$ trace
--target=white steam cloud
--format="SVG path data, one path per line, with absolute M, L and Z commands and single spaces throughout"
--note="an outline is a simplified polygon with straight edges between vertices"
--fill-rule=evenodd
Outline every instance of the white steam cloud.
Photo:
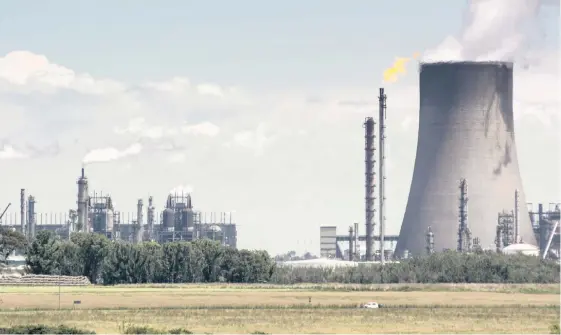
M 0 159 L 17 159 L 28 158 L 29 156 L 15 149 L 10 145 L 5 144 L 0 152 Z
M 139 154 L 143 149 L 141 144 L 136 143 L 123 150 L 119 150 L 113 147 L 95 149 L 86 154 L 83 160 L 84 164 L 100 162 L 107 162 L 117 160 L 125 157 Z
M 559 0 L 554 1 L 550 0 L 470 0 L 468 6 L 464 25 L 459 36 L 448 36 L 436 49 L 427 51 L 423 58 L 423 62 L 454 61 L 462 61 L 466 60 L 477 61 L 512 61 L 517 54 L 524 46 L 533 24 L 536 20 L 541 5 L 559 5 Z
M 193 187 L 189 185 L 180 185 L 175 187 L 168 192 L 171 194 L 189 194 L 193 192 Z

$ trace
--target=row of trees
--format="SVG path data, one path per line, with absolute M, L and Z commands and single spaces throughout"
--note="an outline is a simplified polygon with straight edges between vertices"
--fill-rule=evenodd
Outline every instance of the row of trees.
M 32 242 L 25 245 L 25 239 L 21 240 L 14 232 L 6 233 L 2 230 L 0 234 L 0 256 L 4 261 L 10 250 L 24 247 L 29 272 L 36 274 L 86 276 L 92 283 L 103 284 L 224 282 L 245 283 L 267 282 L 280 284 L 337 282 L 342 283 L 551 283 L 559 283 L 560 266 L 557 262 L 521 255 L 503 255 L 492 252 L 481 252 L 470 254 L 461 254 L 453 251 L 433 254 L 429 256 L 408 259 L 398 263 L 389 263 L 384 265 L 366 264 L 356 267 L 334 268 L 304 268 L 278 265 L 265 251 L 237 250 L 209 240 L 199 240 L 192 242 L 175 242 L 163 244 L 151 243 L 134 244 L 112 241 L 101 235 L 90 233 L 74 233 L 69 240 L 62 240 L 52 232 L 40 230 Z
M 26 263 L 31 273 L 36 274 L 79 276 L 87 276 L 92 283 L 110 285 L 115 284 L 160 283 L 228 282 L 243 283 L 265 282 L 270 278 L 274 270 L 274 262 L 265 251 L 257 251 L 239 250 L 221 245 L 211 240 L 199 240 L 192 242 L 174 242 L 161 245 L 153 242 L 137 244 L 112 241 L 101 235 L 90 233 L 73 233 L 69 240 L 63 240 L 50 231 L 40 231 L 35 238 L 26 249 Z
M 408 259 L 397 263 L 386 264 L 382 266 L 378 264 L 366 264 L 355 267 L 327 268 L 278 267 L 269 281 L 281 284 L 308 283 L 348 283 L 365 284 L 388 283 L 560 283 L 560 265 L 554 260 L 542 260 L 534 256 L 520 255 L 505 255 L 494 252 L 481 252 L 470 254 L 448 251 L 427 256 Z

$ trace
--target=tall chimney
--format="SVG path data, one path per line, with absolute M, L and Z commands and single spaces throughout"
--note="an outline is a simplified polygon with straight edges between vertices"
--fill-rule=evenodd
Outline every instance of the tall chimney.
M 143 211 L 143 201 L 142 199 L 138 199 L 137 206 L 137 229 L 136 231 L 137 235 L 136 239 L 137 243 L 141 243 L 143 240 L 144 232 Z
M 379 105 L 379 177 L 378 181 L 379 187 L 379 219 L 380 251 L 380 256 L 381 264 L 383 265 L 385 261 L 385 244 L 384 246 L 385 238 L 385 183 L 386 179 L 385 172 L 385 130 L 386 108 L 386 96 L 384 93 L 384 88 L 380 88 Z
M 77 231 L 87 231 L 88 217 L 88 181 L 85 176 L 84 167 L 81 170 L 81 175 L 77 182 L 78 186 L 77 207 Z
M 366 237 L 366 256 L 365 254 L 366 261 L 373 261 L 373 238 L 375 209 L 375 167 L 375 136 L 374 131 L 375 127 L 375 123 L 372 117 L 367 117 L 364 123 L 365 133 L 365 215 Z
M 154 238 L 154 226 L 155 216 L 153 202 L 153 198 L 151 195 L 148 200 L 147 217 L 148 241 L 152 241 Z
M 20 191 L 20 219 L 21 233 L 26 236 L 27 236 L 26 227 L 25 216 L 26 218 L 25 207 L 25 189 L 22 188 Z
M 36 223 L 35 203 L 35 199 L 31 194 L 28 198 L 28 237 L 29 239 L 33 239 L 35 237 Z
M 514 231 L 515 229 L 514 236 L 515 234 L 514 242 L 515 244 L 520 243 L 519 222 L 519 194 L 518 190 L 515 190 L 515 194 L 514 213 Z

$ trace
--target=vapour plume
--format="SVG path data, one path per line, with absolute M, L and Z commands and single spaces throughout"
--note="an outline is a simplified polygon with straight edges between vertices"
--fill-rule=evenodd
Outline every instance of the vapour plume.
M 189 194 L 193 192 L 193 187 L 190 185 L 180 185 L 175 187 L 168 192 L 171 194 Z
M 95 149 L 86 154 L 83 160 L 83 164 L 95 163 L 100 162 L 107 162 L 117 160 L 129 156 L 137 155 L 141 152 L 143 148 L 140 143 L 136 143 L 123 150 L 119 150 L 113 147 L 109 147 L 105 148 Z
M 406 73 L 406 65 L 412 60 L 418 58 L 419 53 L 415 53 L 412 57 L 399 57 L 395 58 L 393 65 L 389 68 L 385 70 L 383 74 L 383 78 L 385 82 L 396 82 L 399 75 Z
M 449 36 L 436 48 L 425 53 L 423 58 L 423 62 L 454 61 L 513 61 L 519 52 L 523 50 L 526 45 L 532 24 L 536 22 L 538 13 L 541 5 L 559 4 L 559 1 L 545 0 L 469 0 L 465 20 L 460 33 L 456 36 Z
M 2 150 L 0 150 L 0 159 L 19 159 L 26 158 L 30 157 L 28 155 L 17 150 L 12 146 L 8 144 L 4 144 Z

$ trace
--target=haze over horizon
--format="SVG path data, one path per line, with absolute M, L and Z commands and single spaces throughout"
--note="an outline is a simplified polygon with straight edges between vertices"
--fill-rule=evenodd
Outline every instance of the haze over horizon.
M 377 117 L 377 88 L 384 86 L 388 97 L 387 142 L 387 234 L 398 234 L 408 194 L 416 151 L 418 100 L 417 60 L 494 59 L 515 61 L 514 104 L 517 149 L 526 197 L 531 202 L 561 202 L 559 115 L 559 2 L 548 0 L 539 12 L 537 0 L 513 0 L 503 9 L 499 0 L 472 0 L 470 8 L 457 1 L 431 0 L 432 8 L 425 3 L 394 1 L 356 1 L 352 7 L 333 0 L 273 3 L 244 0 L 233 3 L 207 1 L 198 3 L 170 0 L 158 3 L 140 0 L 135 6 L 104 1 L 93 4 L 63 0 L 47 4 L 24 0 L 0 5 L 0 112 L 7 121 L 0 124 L 0 174 L 3 178 L 0 207 L 12 202 L 11 212 L 18 212 L 20 187 L 37 198 L 37 212 L 64 212 L 76 207 L 76 181 L 84 162 L 91 190 L 112 194 L 117 211 L 134 212 L 137 199 L 153 196 L 158 211 L 164 207 L 166 196 L 173 189 L 191 190 L 195 209 L 207 212 L 234 212 L 240 248 L 265 249 L 274 254 L 290 251 L 319 253 L 319 226 L 335 225 L 342 235 L 356 221 L 364 234 L 364 136 L 362 122 L 367 115 Z M 383 81 L 389 67 L 395 70 Z M 499 19 L 491 13 L 506 13 Z

